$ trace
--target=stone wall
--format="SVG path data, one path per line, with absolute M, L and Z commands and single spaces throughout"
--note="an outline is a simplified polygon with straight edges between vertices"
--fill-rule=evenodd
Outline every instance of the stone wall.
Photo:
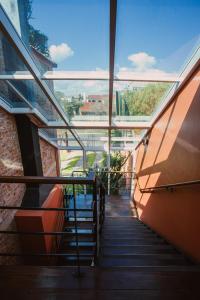
M 23 175 L 23 169 L 21 161 L 21 157 L 16 126 L 14 117 L 0 108 L 0 169 L 0 176 L 19 176 Z M 0 205 L 7 205 L 20 206 L 25 190 L 25 184 L 0 184 Z M 11 252 L 18 251 L 19 248 L 17 238 L 13 236 L 4 235 L 0 235 L 0 252 Z M 13 219 L 15 212 L 16 211 L 0 210 L 0 230 L 15 230 L 15 225 Z M 7 257 L 2 258 L 0 256 L 0 264 L 5 263 L 12 262 L 16 259 L 6 258 Z

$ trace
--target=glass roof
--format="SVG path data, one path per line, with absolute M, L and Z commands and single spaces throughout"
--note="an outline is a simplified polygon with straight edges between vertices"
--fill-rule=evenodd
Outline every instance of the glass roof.
M 199 28 L 200 2 L 195 0 L 156 1 L 138 0 L 116 0 L 117 9 L 112 5 L 113 1 L 105 0 L 59 0 L 55 1 L 47 0 L 0 0 L 0 11 L 2 22 L 0 30 L 0 105 L 5 104 L 15 112 L 27 113 L 34 113 L 47 128 L 40 129 L 40 133 L 61 149 L 68 148 L 102 151 L 108 151 L 121 149 L 132 150 L 151 125 L 155 117 L 171 97 L 200 56 L 200 32 Z M 116 20 L 109 19 L 110 15 L 115 17 L 116 12 Z
M 200 30 L 199 30 L 200 2 L 195 0 L 167 0 L 163 1 L 157 0 L 153 1 L 143 0 L 117 0 L 117 26 L 115 60 L 115 74 L 131 72 L 137 75 L 154 77 L 169 77 L 179 75 L 185 63 L 199 45 Z

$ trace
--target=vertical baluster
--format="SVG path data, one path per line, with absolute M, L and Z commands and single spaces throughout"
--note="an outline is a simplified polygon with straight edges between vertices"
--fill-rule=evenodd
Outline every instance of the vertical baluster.
M 77 263 L 77 271 L 74 275 L 78 277 L 81 277 L 80 263 L 80 259 L 79 244 L 78 233 L 77 218 L 77 214 L 76 197 L 75 184 L 73 184 L 73 198 L 74 214 L 74 223 L 75 233 L 76 247 Z
M 97 182 L 95 177 L 95 180 L 93 184 L 93 220 L 94 226 L 95 240 L 96 244 L 94 256 L 94 262 L 96 266 L 98 258 L 99 252 L 99 233 L 98 235 L 99 229 L 99 223 L 98 212 L 97 195 Z

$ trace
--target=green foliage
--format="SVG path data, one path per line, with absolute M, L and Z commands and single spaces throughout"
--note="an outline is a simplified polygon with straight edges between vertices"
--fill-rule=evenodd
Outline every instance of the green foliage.
M 120 151 L 116 151 L 118 152 L 115 152 L 111 154 L 110 163 L 110 167 L 111 171 L 121 171 L 122 168 L 126 160 L 126 156 L 124 156 Z
M 101 168 L 106 168 L 107 164 L 107 153 L 105 152 L 102 153 L 102 158 L 99 162 L 100 169 Z
M 118 152 L 111 153 L 110 160 L 110 170 L 108 171 L 111 171 L 110 178 L 110 189 L 112 194 L 117 194 L 119 190 L 123 177 L 123 173 L 121 172 L 122 168 L 126 162 L 127 158 L 125 155 L 123 155 L 120 151 L 116 151 Z M 107 187 L 108 179 L 108 173 L 105 173 L 109 170 L 106 168 L 107 167 L 103 168 L 98 172 L 98 174 L 100 177 L 105 186 L 106 187 Z M 104 166 L 106 166 L 106 161 L 107 159 L 105 157 L 104 162 L 105 162 Z
M 94 164 L 96 157 L 96 153 L 94 152 L 87 154 L 87 166 L 88 168 L 92 168 Z
M 24 6 L 25 16 L 28 28 L 29 38 L 29 44 L 34 48 L 47 57 L 49 57 L 48 42 L 48 37 L 43 33 L 41 31 L 36 29 L 30 24 L 30 20 L 32 19 L 32 0 L 26 0 L 28 1 L 24 1 Z
M 83 107 L 83 103 L 79 100 L 77 102 L 76 98 L 73 98 L 72 96 L 72 102 L 68 102 L 68 101 L 64 99 L 66 98 L 65 94 L 59 91 L 55 91 L 55 94 L 57 99 L 63 108 L 67 115 L 70 121 L 74 115 L 79 115 L 79 110 L 82 105 Z
M 41 53 L 45 55 L 47 57 L 49 56 L 48 41 L 48 37 L 39 30 L 35 29 L 32 25 L 29 25 L 29 41 L 30 45 Z
M 63 175 L 67 174 L 72 173 L 73 169 L 77 164 L 80 159 L 80 156 L 77 156 L 73 157 L 66 167 L 62 169 L 62 175 Z
M 166 92 L 170 85 L 167 83 L 157 83 L 153 84 L 149 84 L 143 88 L 139 89 L 128 90 L 124 92 L 123 97 L 125 100 L 127 104 L 130 116 L 131 115 L 144 115 L 148 116 L 151 115 L 160 101 L 162 97 Z

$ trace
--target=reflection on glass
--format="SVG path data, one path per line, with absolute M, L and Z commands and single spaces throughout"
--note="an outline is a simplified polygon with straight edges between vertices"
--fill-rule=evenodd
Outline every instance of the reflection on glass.
M 9 82 L 21 93 L 23 97 L 25 97 L 32 107 L 36 108 L 48 121 L 62 121 L 61 117 L 59 115 L 55 109 L 53 105 L 52 105 L 47 97 L 36 82 L 33 80 L 10 80 Z
M 27 67 L 25 65 L 20 58 L 13 46 L 10 42 L 6 37 L 2 31 L 0 31 L 0 74 L 10 74 L 14 75 L 17 71 L 18 72 L 29 74 Z
M 80 145 L 79 144 L 76 140 L 75 138 L 69 130 L 65 129 L 40 129 L 40 133 L 41 132 L 46 135 L 46 136 L 49 140 L 57 145 L 57 147 L 65 148 L 68 150 L 70 150 L 70 148 L 81 149 Z
M 28 104 L 16 93 L 15 89 L 12 88 L 12 84 L 11 86 L 8 81 L 6 81 L 0 80 L 0 94 L 1 100 L 2 100 L 6 103 L 12 108 L 29 108 Z

